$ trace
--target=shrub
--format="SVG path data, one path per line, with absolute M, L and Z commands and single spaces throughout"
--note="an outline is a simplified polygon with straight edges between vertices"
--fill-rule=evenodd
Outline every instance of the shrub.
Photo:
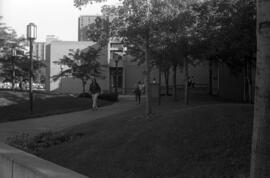
M 118 101 L 118 94 L 116 93 L 101 93 L 98 98 L 102 100 L 110 101 L 114 102 Z M 82 97 L 91 98 L 91 95 L 88 93 L 82 93 L 77 97 Z
M 103 93 L 101 94 L 100 94 L 98 98 L 104 100 L 115 102 L 118 101 L 118 93 Z
M 47 131 L 49 132 L 44 132 L 36 136 L 32 137 L 28 134 L 23 133 L 19 135 L 17 135 L 13 137 L 9 137 L 6 142 L 10 145 L 22 150 L 23 150 L 32 154 L 39 155 L 40 152 L 44 149 L 52 146 L 61 144 L 67 142 L 71 142 L 83 136 L 83 134 L 81 133 L 67 133 L 55 132 Z
M 83 97 L 87 98 L 91 98 L 91 95 L 90 94 L 86 92 L 87 93 L 81 93 L 77 96 L 80 97 L 82 97 L 85 98 Z

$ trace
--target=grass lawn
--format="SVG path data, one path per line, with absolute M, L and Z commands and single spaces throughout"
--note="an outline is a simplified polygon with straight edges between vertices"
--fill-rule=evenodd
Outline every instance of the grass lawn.
M 176 110 L 165 114 L 159 113 L 157 117 L 151 120 L 147 120 L 140 116 L 142 108 L 106 118 L 101 119 L 85 124 L 78 126 L 66 131 L 69 133 L 79 133 L 83 136 L 71 142 L 68 142 L 48 148 L 42 151 L 40 156 L 46 159 L 81 173 L 94 178 L 168 178 L 231 178 L 248 175 L 249 169 L 251 142 L 252 119 L 253 109 L 251 105 L 239 104 L 211 104 L 213 105 L 198 106 L 181 110 Z
M 28 93 L 22 92 L 0 91 L 0 112 L 1 116 L 0 118 L 0 122 L 4 122 L 24 119 L 56 114 L 59 114 L 69 112 L 82 110 L 90 108 L 91 104 L 90 99 L 86 98 L 79 98 L 74 96 L 62 95 L 58 95 L 34 94 L 34 113 L 30 115 L 30 107 L 28 99 Z M 101 107 L 107 105 L 112 104 L 112 102 L 99 100 L 99 104 Z

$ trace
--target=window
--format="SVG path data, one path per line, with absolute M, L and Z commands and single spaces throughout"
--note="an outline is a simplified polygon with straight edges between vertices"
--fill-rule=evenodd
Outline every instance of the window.
M 123 44 L 119 43 L 111 43 L 110 46 L 112 48 L 117 48 L 121 49 L 123 46 Z

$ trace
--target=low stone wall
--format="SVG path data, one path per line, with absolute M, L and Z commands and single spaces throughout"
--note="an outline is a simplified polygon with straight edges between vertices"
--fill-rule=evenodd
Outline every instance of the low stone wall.
M 35 156 L 22 151 L 13 147 L 7 145 L 0 142 L 0 178 L 87 178 L 87 177 L 65 168 L 50 162 L 39 158 Z

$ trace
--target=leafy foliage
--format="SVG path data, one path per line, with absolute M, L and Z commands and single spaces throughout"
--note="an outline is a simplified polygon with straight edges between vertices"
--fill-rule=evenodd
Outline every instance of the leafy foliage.
M 79 133 L 69 133 L 55 132 L 47 131 L 49 132 L 44 132 L 36 136 L 32 137 L 29 134 L 23 133 L 7 139 L 7 143 L 10 145 L 23 150 L 32 154 L 39 155 L 39 154 L 42 150 L 52 146 L 63 144 L 63 143 L 75 141 L 83 136 L 83 134 Z
M 56 75 L 52 76 L 53 80 L 57 80 L 62 77 L 66 77 L 71 76 L 80 79 L 82 82 L 83 88 L 83 92 L 85 92 L 85 86 L 88 80 L 92 78 L 104 78 L 102 68 L 107 66 L 100 64 L 97 60 L 100 54 L 101 48 L 102 47 L 98 47 L 90 46 L 89 47 L 83 50 L 79 50 L 79 49 L 75 50 L 71 49 L 69 54 L 64 56 L 63 58 L 59 59 L 59 61 L 55 61 L 56 64 L 61 65 L 61 66 L 64 70 L 60 71 L 60 73 Z
M 115 102 L 118 101 L 118 93 L 101 93 L 98 97 L 99 99 L 109 101 Z M 88 93 L 82 93 L 77 97 L 82 97 L 91 98 L 92 96 Z
M 199 17 L 198 22 L 198 33 L 200 37 L 200 41 L 201 45 L 200 47 L 202 56 L 205 59 L 209 59 L 222 62 L 226 64 L 234 71 L 241 70 L 245 61 L 247 60 L 251 63 L 254 63 L 255 59 L 256 47 L 256 8 L 254 0 L 249 0 L 245 1 L 241 0 L 232 1 L 226 0 L 219 0 L 217 1 L 209 0 L 205 2 L 198 5 L 194 8 L 198 13 Z
M 87 27 L 84 28 L 88 28 L 87 33 L 89 37 L 92 41 L 96 42 L 102 46 L 106 46 L 108 44 L 109 34 L 109 27 L 110 25 L 109 18 L 98 17 L 95 19 L 95 23 L 91 24 Z
M 11 29 L 9 29 L 2 24 L 2 26 L 0 26 L 0 33 L 4 36 L 0 36 L 4 38 L 2 38 L 0 46 L 1 51 L 0 62 L 1 63 L 0 68 L 1 69 L 0 73 L 1 77 L 2 77 L 8 80 L 12 81 L 13 77 L 12 73 L 14 72 L 15 76 L 14 80 L 16 81 L 29 78 L 29 53 L 26 53 L 26 39 L 23 37 L 17 37 L 15 30 Z M 39 69 L 46 66 L 44 62 L 37 60 L 34 55 L 33 64 L 33 76 L 36 77 Z
M 112 21 L 108 23 L 110 36 L 120 37 L 128 50 L 127 53 L 132 56 L 140 64 L 144 63 L 147 56 L 153 66 L 162 66 L 158 67 L 165 73 L 173 67 L 174 71 L 178 68 L 188 67 L 188 64 L 195 64 L 202 62 L 208 61 L 211 69 L 214 63 L 219 63 L 226 64 L 234 74 L 238 74 L 244 70 L 248 73 L 246 77 L 249 82 L 251 75 L 247 66 L 254 66 L 255 62 L 256 44 L 256 11 L 255 0 L 206 0 L 202 1 L 198 0 L 181 0 L 177 1 L 173 0 L 123 0 L 121 6 L 104 6 L 103 11 L 104 16 L 114 17 Z M 100 39 L 96 41 L 104 41 L 107 28 L 99 22 L 92 26 L 93 30 L 93 39 Z M 77 7 L 94 2 L 101 2 L 98 0 L 74 0 Z M 186 81 L 189 75 L 188 68 L 185 72 Z

